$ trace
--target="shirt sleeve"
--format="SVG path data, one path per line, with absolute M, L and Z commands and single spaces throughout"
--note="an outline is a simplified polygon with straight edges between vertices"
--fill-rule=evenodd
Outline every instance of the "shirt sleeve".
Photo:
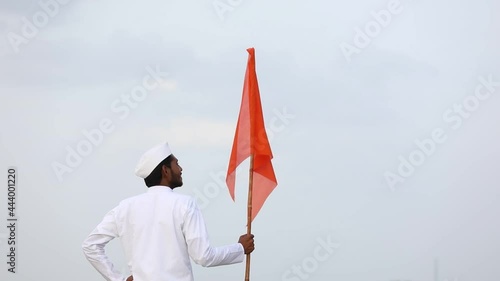
M 209 267 L 239 263 L 243 261 L 244 257 L 244 250 L 242 245 L 238 243 L 220 247 L 212 247 L 209 241 L 208 234 L 204 220 L 201 213 L 194 200 L 192 197 L 189 201 L 186 212 L 182 230 L 187 244 L 189 254 L 194 262 L 205 267 Z
M 106 254 L 104 248 L 107 243 L 118 236 L 115 217 L 115 208 L 105 215 L 103 219 L 84 241 L 82 245 L 83 252 L 87 259 L 98 272 L 108 281 L 123 281 L 127 279 L 124 276 L 114 268 L 114 266 Z

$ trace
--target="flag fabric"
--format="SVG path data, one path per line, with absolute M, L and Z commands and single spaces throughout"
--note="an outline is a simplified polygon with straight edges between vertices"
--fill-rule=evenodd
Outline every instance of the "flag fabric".
M 277 182 L 271 160 L 273 157 L 265 129 L 261 103 L 255 66 L 255 52 L 254 48 L 247 49 L 249 54 L 244 83 L 242 100 L 228 169 L 226 180 L 231 198 L 235 200 L 235 189 L 236 169 L 239 164 L 252 155 L 253 155 L 253 163 L 252 206 L 251 222 L 255 218 L 269 195 L 277 185 Z

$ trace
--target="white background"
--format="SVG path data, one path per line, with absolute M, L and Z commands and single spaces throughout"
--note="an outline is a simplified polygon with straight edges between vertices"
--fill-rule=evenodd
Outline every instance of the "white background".
M 18 167 L 17 218 L 17 274 L 7 273 L 7 228 L 0 227 L 0 279 L 9 281 L 56 280 L 103 280 L 82 255 L 81 243 L 105 214 L 122 199 L 147 191 L 142 181 L 132 173 L 141 154 L 150 147 L 167 139 L 184 170 L 184 186 L 177 191 L 198 197 L 214 245 L 233 244 L 246 229 L 246 161 L 237 179 L 237 201 L 233 203 L 222 180 L 227 168 L 241 97 L 248 47 L 256 47 L 257 72 L 268 133 L 275 158 L 273 162 L 279 184 L 252 225 L 257 247 L 252 257 L 252 280 L 432 281 L 496 281 L 500 279 L 499 168 L 500 150 L 499 115 L 500 85 L 496 85 L 489 96 L 480 100 L 473 97 L 481 78 L 500 81 L 498 2 L 493 0 L 470 1 L 297 1 L 229 0 L 63 1 L 44 9 L 43 1 L 3 1 L 0 5 L 0 164 L 6 176 L 8 166 Z M 102 119 L 109 119 L 113 128 L 59 179 L 53 165 L 67 165 L 68 151 L 87 141 L 83 131 L 97 130 Z M 126 106 L 122 100 L 148 75 L 147 67 L 169 73 L 145 97 L 119 112 L 114 106 Z M 214 268 L 194 267 L 196 280 L 243 281 L 244 264 Z M 118 241 L 112 241 L 107 249 L 117 268 L 128 273 Z M 339 246 L 322 261 L 315 257 L 315 250 L 328 238 Z M 415 144 L 431 138 L 434 130 L 442 130 L 441 143 L 430 144 L 427 155 Z M 5 176 L 0 194 L 0 215 L 7 225 L 7 181 Z M 403 176 L 397 168 L 412 155 L 419 165 Z M 454 105 L 471 102 L 463 116 L 454 111 Z M 377 17 L 396 7 L 396 12 L 377 23 Z M 359 42 L 369 26 L 373 28 L 364 45 Z M 391 185 L 386 178 L 387 172 L 401 178 Z M 347 44 L 357 49 L 356 53 L 345 53 Z

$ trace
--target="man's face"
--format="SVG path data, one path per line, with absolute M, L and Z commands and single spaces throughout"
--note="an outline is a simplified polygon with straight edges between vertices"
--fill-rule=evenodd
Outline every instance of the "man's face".
M 174 188 L 179 187 L 183 185 L 182 178 L 182 170 L 181 166 L 179 166 L 178 160 L 174 155 L 173 158 L 171 162 L 171 167 L 166 169 L 170 169 L 170 183 L 169 187 Z

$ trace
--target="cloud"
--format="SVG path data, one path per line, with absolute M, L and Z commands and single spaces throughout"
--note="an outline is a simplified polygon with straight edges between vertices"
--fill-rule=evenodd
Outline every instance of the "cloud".
M 168 132 L 171 137 L 172 141 L 182 145 L 182 146 L 207 147 L 212 147 L 227 146 L 231 144 L 235 129 L 235 125 L 231 122 L 227 122 L 204 119 L 198 119 L 190 117 L 185 117 L 172 120 Z
M 103 143 L 110 154 L 119 151 L 125 151 L 131 147 L 142 148 L 151 146 L 164 141 L 168 141 L 173 147 L 186 148 L 218 148 L 222 147 L 226 148 L 231 146 L 234 135 L 236 123 L 233 122 L 188 116 L 181 116 L 171 119 L 166 122 L 164 126 L 160 126 L 156 124 L 152 126 L 142 121 L 134 120 L 130 120 L 127 125 L 116 123 L 116 129 L 110 134 L 105 136 Z
M 174 47 L 165 46 L 159 37 L 141 38 L 125 32 L 117 32 L 109 37 L 107 41 L 96 43 L 89 42 L 82 38 L 65 38 L 51 39 L 39 38 L 18 55 L 9 55 L 3 58 L 4 63 L 0 67 L 0 84 L 5 86 L 58 88 L 73 87 L 88 88 L 138 79 L 144 75 L 145 68 L 150 65 L 159 65 L 163 71 L 170 72 L 174 69 L 182 69 L 184 64 L 191 65 L 193 60 L 189 50 L 180 46 Z M 28 78 L 31 83 L 25 83 Z

